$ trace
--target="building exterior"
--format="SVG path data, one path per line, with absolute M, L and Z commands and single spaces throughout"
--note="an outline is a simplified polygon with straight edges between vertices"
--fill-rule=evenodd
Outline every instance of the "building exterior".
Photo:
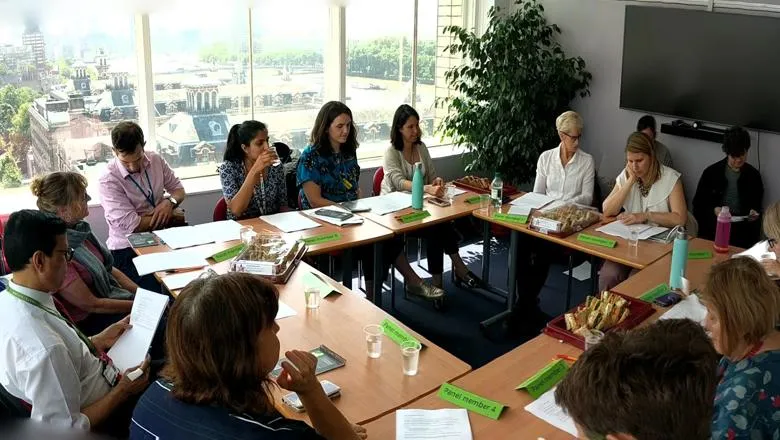
M 46 47 L 43 33 L 41 33 L 37 25 L 28 25 L 22 35 L 22 44 L 29 49 L 31 55 L 30 64 L 34 67 L 37 77 L 34 79 L 41 81 L 43 83 L 47 78 L 46 55 L 45 49 Z

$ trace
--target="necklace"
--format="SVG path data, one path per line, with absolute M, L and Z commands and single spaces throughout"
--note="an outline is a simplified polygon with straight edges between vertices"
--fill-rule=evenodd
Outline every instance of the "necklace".
M 653 185 L 649 185 L 645 186 L 645 184 L 640 180 L 639 179 L 638 183 L 640 191 L 641 197 L 645 198 L 647 197 L 652 186 Z

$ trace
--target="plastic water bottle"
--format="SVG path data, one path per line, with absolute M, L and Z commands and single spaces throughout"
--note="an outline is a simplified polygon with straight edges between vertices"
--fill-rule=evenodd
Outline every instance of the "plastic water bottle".
M 715 253 L 728 253 L 730 240 L 731 218 L 730 210 L 728 206 L 723 206 L 717 218 L 717 222 L 714 246 Z
M 419 210 L 421 210 L 423 203 L 424 181 L 421 162 L 416 162 L 414 165 L 414 172 L 412 182 L 412 208 Z
M 680 228 L 678 231 L 674 240 L 672 255 L 669 284 L 672 289 L 683 289 L 682 278 L 684 277 L 688 258 L 688 242 L 686 232 L 684 228 Z
M 501 174 L 497 171 L 491 184 L 491 202 L 492 206 L 496 211 L 500 211 L 502 205 L 503 195 L 503 182 L 501 178 Z

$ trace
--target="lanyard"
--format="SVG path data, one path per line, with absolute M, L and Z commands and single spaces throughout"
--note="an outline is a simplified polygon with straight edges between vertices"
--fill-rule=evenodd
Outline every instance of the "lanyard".
M 150 180 L 148 173 L 148 169 L 144 169 L 148 186 L 149 188 L 149 193 L 147 194 L 145 190 L 141 186 L 129 173 L 127 177 L 135 184 L 135 185 L 144 196 L 153 209 L 155 208 L 154 197 L 154 192 Z
M 99 357 L 99 354 L 96 348 L 90 339 L 83 334 L 74 324 L 57 312 L 50 309 L 42 304 L 38 301 L 14 290 L 10 286 L 6 286 L 6 291 L 13 296 L 27 303 L 44 311 L 66 323 L 70 328 L 74 330 L 81 341 L 86 344 L 90 351 L 94 356 Z

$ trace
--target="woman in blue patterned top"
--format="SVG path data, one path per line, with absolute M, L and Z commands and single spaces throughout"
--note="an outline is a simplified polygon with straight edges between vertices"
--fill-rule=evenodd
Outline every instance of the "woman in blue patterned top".
M 780 333 L 776 329 L 780 312 L 780 291 L 759 263 L 750 258 L 741 257 L 724 261 L 712 267 L 702 297 L 708 311 L 705 326 L 710 333 L 716 350 L 723 355 L 718 368 L 719 382 L 715 395 L 712 434 L 712 439 L 780 439 Z
M 287 209 L 284 167 L 275 165 L 280 163 L 277 154 L 269 148 L 267 126 L 261 122 L 250 120 L 233 126 L 230 131 L 224 156 L 224 162 L 219 168 L 224 197 L 228 207 L 227 215 L 229 219 L 247 218 L 276 213 Z

